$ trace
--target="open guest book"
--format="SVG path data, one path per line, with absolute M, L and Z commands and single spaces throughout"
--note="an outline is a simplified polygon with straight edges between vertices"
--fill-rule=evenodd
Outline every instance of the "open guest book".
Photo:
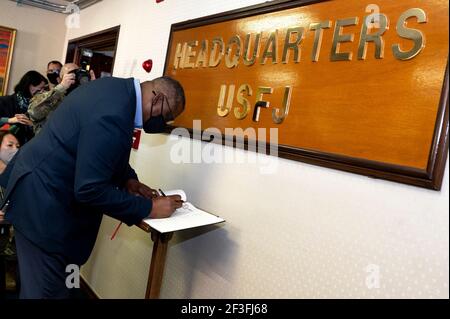
M 165 196 L 176 195 L 180 195 L 184 202 L 182 207 L 177 209 L 170 217 L 159 219 L 144 219 L 143 222 L 147 224 L 152 228 L 161 233 L 164 233 L 182 230 L 192 228 L 224 222 L 225 220 L 217 216 L 199 209 L 192 204 L 188 202 L 185 192 L 182 190 L 174 190 L 170 191 L 166 191 Z

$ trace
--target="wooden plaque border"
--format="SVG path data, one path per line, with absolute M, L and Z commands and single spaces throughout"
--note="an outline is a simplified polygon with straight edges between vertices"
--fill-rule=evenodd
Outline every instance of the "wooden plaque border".
M 427 170 L 422 170 L 409 167 L 344 156 L 282 145 L 278 145 L 278 156 L 283 158 L 368 176 L 436 190 L 441 190 L 449 146 L 448 136 L 449 118 L 449 104 L 448 100 L 449 86 L 448 58 L 440 99 L 438 112 L 436 120 L 432 145 L 428 160 Z M 173 32 L 211 24 L 263 14 L 329 1 L 330 0 L 297 0 L 289 1 L 284 0 L 274 2 L 255 5 L 239 9 L 173 24 L 171 26 L 164 70 L 166 76 L 169 63 Z M 232 137 L 224 136 L 221 142 L 222 145 L 229 145 Z M 190 133 L 191 138 L 202 135 L 194 134 L 193 128 L 186 128 Z M 176 126 L 169 126 L 166 131 L 169 135 Z M 271 147 L 268 143 L 266 149 L 268 155 Z M 244 147 L 247 148 L 247 140 Z

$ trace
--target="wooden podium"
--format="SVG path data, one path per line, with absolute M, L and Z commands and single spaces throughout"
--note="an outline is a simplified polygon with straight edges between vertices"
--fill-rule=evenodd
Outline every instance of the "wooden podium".
M 142 222 L 138 227 L 151 234 L 151 238 L 153 242 L 153 248 L 146 290 L 145 299 L 158 299 L 160 294 L 167 252 L 169 240 L 173 237 L 173 232 L 165 233 L 161 233 L 155 230 L 146 223 Z
M 190 203 L 186 201 L 186 194 L 181 190 L 176 191 L 169 191 L 165 194 L 172 194 L 177 191 L 185 202 L 182 208 L 177 209 L 173 215 L 169 218 L 157 219 L 145 219 L 137 226 L 146 232 L 151 234 L 151 238 L 153 242 L 153 249 L 146 290 L 145 299 L 158 299 L 160 294 L 165 264 L 169 241 L 173 236 L 174 232 L 211 225 L 224 222 L 225 220 L 216 215 L 207 212 L 197 208 Z

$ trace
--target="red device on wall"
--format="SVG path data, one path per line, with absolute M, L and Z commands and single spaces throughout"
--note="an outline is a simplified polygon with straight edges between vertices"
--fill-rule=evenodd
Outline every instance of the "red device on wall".
M 138 150 L 141 136 L 141 129 L 134 129 L 133 135 L 133 139 L 132 148 Z

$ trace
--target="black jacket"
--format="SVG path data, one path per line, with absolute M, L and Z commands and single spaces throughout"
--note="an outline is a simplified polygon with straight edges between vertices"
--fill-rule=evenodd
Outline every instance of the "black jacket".
M 17 99 L 16 94 L 6 96 L 0 96 L 0 118 L 4 117 L 11 118 L 17 114 L 21 114 L 24 112 L 20 108 Z M 29 141 L 34 135 L 32 126 L 29 126 L 21 124 L 13 124 L 18 128 L 16 135 L 22 145 Z

